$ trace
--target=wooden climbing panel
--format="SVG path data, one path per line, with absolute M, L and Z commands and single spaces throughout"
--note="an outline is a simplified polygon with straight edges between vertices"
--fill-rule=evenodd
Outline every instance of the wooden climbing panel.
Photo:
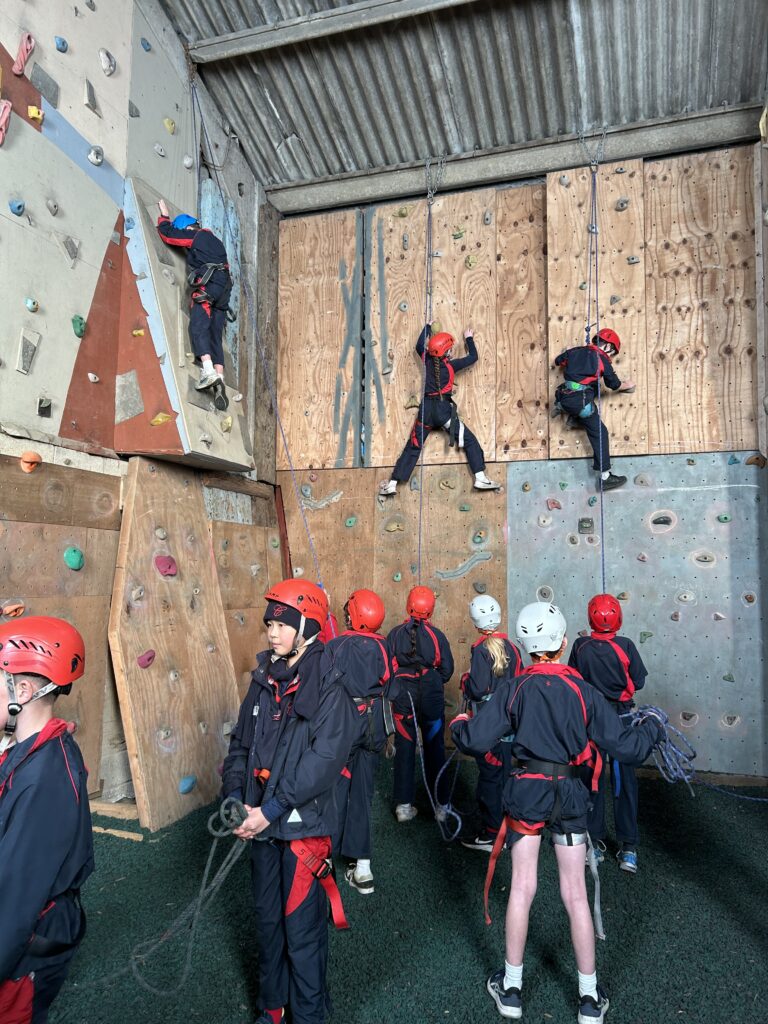
M 648 394 L 646 348 L 643 161 L 628 161 L 622 164 L 606 164 L 599 167 L 597 189 L 598 271 L 600 326 L 615 329 L 623 345 L 613 363 L 620 378 L 633 380 L 638 388 L 630 395 L 603 390 L 602 415 L 611 436 L 611 453 L 618 455 L 640 454 L 648 452 Z M 547 175 L 547 269 L 549 350 L 550 362 L 564 349 L 583 344 L 589 279 L 587 226 L 589 221 L 591 197 L 591 175 L 588 166 Z M 565 416 L 550 420 L 550 458 L 569 458 L 593 455 L 584 431 L 567 429 Z M 549 401 L 563 378 L 560 369 L 550 369 Z
M 541 184 L 499 190 L 496 197 L 497 227 L 496 427 L 496 460 L 500 462 L 547 458 L 549 445 L 548 382 L 548 356 L 546 314 L 546 188 Z
M 768 150 L 761 142 L 753 147 L 754 177 L 754 210 L 756 237 L 756 337 L 757 359 L 757 400 L 756 405 L 760 453 L 768 458 L 768 406 L 765 401 L 768 394 L 768 345 L 767 341 L 768 323 L 768 275 L 766 271 L 768 264 L 768 224 L 764 211 L 768 209 Z
M 191 470 L 135 457 L 129 465 L 109 630 L 117 687 L 141 825 L 155 831 L 214 799 L 220 788 L 219 768 L 228 747 L 228 735 L 238 713 L 239 701 L 224 612 L 199 477 Z
M 409 435 L 423 386 L 423 365 L 415 353 L 415 344 L 425 320 L 425 264 L 426 200 L 414 203 L 375 208 L 366 218 L 369 303 L 370 350 L 376 377 L 367 376 L 365 421 L 366 427 L 366 465 L 393 466 Z M 461 416 L 477 436 L 489 460 L 495 449 L 496 401 L 496 192 L 492 188 L 468 193 L 438 195 L 433 206 L 433 312 L 436 330 L 446 330 L 456 338 L 453 357 L 464 356 L 463 330 L 473 326 L 479 354 L 478 364 L 456 376 L 455 397 Z M 464 452 L 449 448 L 447 434 L 437 431 L 425 447 L 426 464 L 464 462 Z
M 752 146 L 736 148 L 649 162 L 645 165 L 645 201 L 648 245 L 647 262 L 647 297 L 649 382 L 647 400 L 650 417 L 650 451 L 666 453 L 749 449 L 757 446 L 756 395 L 755 230 L 753 160 Z
M 295 468 L 301 469 L 357 466 L 359 462 L 360 421 L 362 262 L 362 222 L 360 213 L 349 211 L 281 221 L 279 254 L 280 266 L 278 322 L 278 406 Z M 278 429 L 277 442 L 277 468 L 287 469 L 289 464 Z

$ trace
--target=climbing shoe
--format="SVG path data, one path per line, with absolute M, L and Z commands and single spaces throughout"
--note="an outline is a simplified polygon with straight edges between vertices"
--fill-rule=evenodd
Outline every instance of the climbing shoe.
M 217 410 L 222 412 L 226 411 L 229 405 L 229 401 L 226 393 L 226 389 L 223 380 L 219 377 L 213 388 L 213 399 L 214 405 Z
M 637 852 L 632 849 L 625 849 L 621 848 L 616 854 L 620 869 L 631 874 L 637 873 L 638 867 Z
M 486 989 L 493 999 L 500 1014 L 506 1018 L 513 1019 L 518 1019 L 522 1017 L 522 1002 L 520 988 L 504 988 L 504 982 L 505 972 L 503 968 L 493 973 L 487 980 Z
M 476 475 L 473 485 L 475 489 L 482 490 L 499 490 L 501 485 L 485 477 L 477 477 Z
M 199 381 L 195 385 L 196 390 L 205 390 L 215 385 L 220 381 L 220 377 L 215 371 L 207 372 L 201 370 Z
M 398 804 L 395 809 L 395 815 L 398 822 L 403 823 L 410 821 L 417 816 L 417 810 L 411 803 L 406 803 L 402 804 Z
M 362 894 L 372 894 L 374 891 L 374 881 L 373 876 L 370 870 L 358 872 L 356 864 L 350 864 L 345 873 L 345 877 L 350 886 Z
M 383 496 L 394 495 L 397 489 L 397 481 L 389 479 L 391 480 L 381 482 L 379 486 L 379 494 Z
M 627 477 L 610 473 L 607 479 L 602 481 L 602 490 L 605 491 L 616 489 L 624 485 L 627 481 Z M 601 484 L 598 480 L 598 490 L 601 490 Z
M 465 848 L 477 850 L 488 853 L 492 852 L 495 838 L 491 833 L 481 832 L 480 834 L 470 839 L 462 839 L 461 843 Z
M 578 1024 L 602 1024 L 609 1007 L 609 1000 L 604 990 L 598 984 L 597 989 L 597 1001 L 593 997 L 589 995 L 582 996 L 579 1003 Z

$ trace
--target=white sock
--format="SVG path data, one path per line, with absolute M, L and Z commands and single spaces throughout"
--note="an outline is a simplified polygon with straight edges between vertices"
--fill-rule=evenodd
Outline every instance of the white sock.
M 602 472 L 601 477 L 603 481 L 605 481 L 609 479 L 610 475 L 610 470 Z
M 504 989 L 516 988 L 520 991 L 522 984 L 523 968 L 522 964 L 515 966 L 505 961 Z
M 370 863 L 370 859 L 365 859 L 359 858 L 356 863 L 355 874 L 360 876 L 371 873 Z
M 213 363 L 210 357 L 202 359 L 202 370 L 203 374 L 212 374 L 214 371 Z
M 589 974 L 583 974 L 577 971 L 578 974 L 579 998 L 589 995 L 597 1001 L 597 979 L 596 972 Z

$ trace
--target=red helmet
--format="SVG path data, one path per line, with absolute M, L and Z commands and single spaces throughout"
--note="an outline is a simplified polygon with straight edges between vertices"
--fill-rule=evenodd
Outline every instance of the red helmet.
M 45 677 L 57 686 L 63 688 L 83 676 L 85 661 L 84 641 L 79 631 L 70 623 L 58 618 L 43 616 L 27 616 L 0 625 L 0 669 L 12 675 L 28 673 Z
M 611 594 L 598 594 L 591 599 L 588 605 L 588 615 L 590 626 L 594 632 L 615 632 L 622 626 L 622 610 L 618 600 Z
M 427 345 L 427 352 L 430 356 L 439 357 L 444 356 L 455 343 L 454 337 L 450 334 L 446 332 L 440 332 L 429 338 Z
M 416 586 L 409 592 L 406 603 L 406 610 L 409 616 L 415 619 L 428 619 L 434 610 L 435 604 L 435 596 L 432 590 L 425 586 Z
M 267 602 L 278 602 L 293 608 L 306 618 L 317 622 L 321 628 L 325 625 L 329 611 L 329 603 L 327 595 L 323 589 L 314 583 L 301 579 L 287 579 L 276 584 L 265 593 L 264 598 Z
M 375 632 L 380 628 L 385 616 L 385 609 L 382 599 L 373 591 L 366 589 L 358 589 L 351 594 L 345 606 L 345 610 L 349 618 L 353 630 Z
M 621 342 L 617 333 L 613 330 L 609 328 L 602 328 L 597 335 L 598 342 L 599 341 L 613 345 L 617 354 L 619 353 L 621 346 Z

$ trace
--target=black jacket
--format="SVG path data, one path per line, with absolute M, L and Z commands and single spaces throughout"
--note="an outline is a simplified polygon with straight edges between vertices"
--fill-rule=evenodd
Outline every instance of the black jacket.
M 387 637 L 387 649 L 389 654 L 393 677 L 390 690 L 392 698 L 396 698 L 404 686 L 423 685 L 431 682 L 443 686 L 450 680 L 454 670 L 454 660 L 448 640 L 441 630 L 428 621 L 409 618 L 391 630 Z
M 519 649 L 502 633 L 494 633 L 493 635 L 503 640 L 509 660 L 507 667 L 501 676 L 494 676 L 492 668 L 492 659 L 484 642 L 484 636 L 475 641 L 472 646 L 470 666 L 469 672 L 462 677 L 462 690 L 467 700 L 474 702 L 486 701 L 502 682 L 513 678 L 523 671 L 523 662 Z
M 229 271 L 227 254 L 223 243 L 213 232 L 199 227 L 175 228 L 170 219 L 160 216 L 157 223 L 157 230 L 161 238 L 170 246 L 185 249 L 188 275 L 200 271 L 190 280 L 195 294 L 195 279 L 199 279 L 208 264 L 224 266 L 228 269 L 217 269 L 205 286 L 205 290 L 213 302 L 226 306 L 224 300 L 229 298 L 232 283 Z
M 358 730 L 352 745 L 352 754 L 361 749 L 380 752 L 386 741 L 386 727 L 384 717 L 383 701 L 388 690 L 391 674 L 385 639 L 377 634 L 349 630 L 325 644 L 322 671 L 325 680 L 336 683 L 344 688 L 352 699 L 358 715 Z
M 610 701 L 623 703 L 631 701 L 635 692 L 644 686 L 647 675 L 647 671 L 634 643 L 629 638 L 613 634 L 593 634 L 588 637 L 578 637 L 573 644 L 569 659 L 569 665 L 577 669 L 586 681 L 592 684 Z
M 607 387 L 613 390 L 618 390 L 621 386 L 621 381 L 614 370 L 610 357 L 601 349 L 597 346 L 589 344 L 575 347 L 564 351 L 555 358 L 555 365 L 563 369 L 565 380 L 595 387 L 596 380 L 602 377 Z

